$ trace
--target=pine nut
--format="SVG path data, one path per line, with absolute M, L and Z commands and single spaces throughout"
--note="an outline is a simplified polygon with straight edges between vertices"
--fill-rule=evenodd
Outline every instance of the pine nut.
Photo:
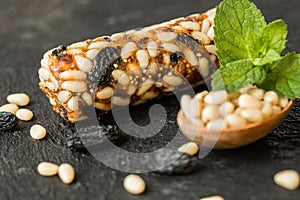
M 211 43 L 211 41 L 207 35 L 201 32 L 199 32 L 195 31 L 191 33 L 192 37 L 200 41 L 202 44 L 207 45 Z
M 208 104 L 214 105 L 218 105 L 221 104 L 227 100 L 227 92 L 223 90 L 220 91 L 212 92 L 208 94 L 204 97 L 204 102 Z
M 163 60 L 166 66 L 168 66 L 170 63 L 170 56 L 167 54 L 163 54 Z
M 130 104 L 130 98 L 124 98 L 113 96 L 111 100 L 111 103 L 114 105 L 121 106 L 125 106 Z
M 31 137 L 37 140 L 42 139 L 46 136 L 46 129 L 40 125 L 33 125 L 30 130 L 30 133 Z
M 143 83 L 142 84 L 140 88 L 139 88 L 136 94 L 138 96 L 140 96 L 146 92 L 153 86 L 154 82 L 152 79 L 148 79 Z
M 106 47 L 110 44 L 107 42 L 93 42 L 95 43 L 91 43 L 89 46 L 89 49 L 95 49 L 93 48 L 97 49 L 101 49 Z
M 24 106 L 28 105 L 30 101 L 30 97 L 27 94 L 23 93 L 17 93 L 15 94 L 11 94 L 7 96 L 7 101 L 10 103 L 15 104 L 19 106 Z
M 244 126 L 247 124 L 246 120 L 241 117 L 237 114 L 230 114 L 226 116 L 225 115 L 226 122 L 227 122 L 229 126 L 233 127 L 237 127 Z
M 87 86 L 85 82 L 83 81 L 64 81 L 61 85 L 62 89 L 71 91 L 72 92 L 78 93 L 85 92 L 87 90 Z
M 205 45 L 205 48 L 208 52 L 212 54 L 216 54 L 216 46 L 214 45 Z
M 130 174 L 124 179 L 123 184 L 124 187 L 126 191 L 132 194 L 137 195 L 141 194 L 145 191 L 146 187 L 145 181 L 139 176 L 134 174 Z
M 74 57 L 78 67 L 81 71 L 85 72 L 89 72 L 93 67 L 93 63 L 87 58 L 85 58 L 81 56 L 78 55 Z
M 212 120 L 219 118 L 220 116 L 218 109 L 220 109 L 217 106 L 209 105 L 205 107 L 202 112 L 201 117 L 203 123 L 206 123 Z
M 268 118 L 272 116 L 273 111 L 273 107 L 272 107 L 271 103 L 267 102 L 263 102 L 262 112 L 264 117 L 264 118 Z
M 141 99 L 144 100 L 150 100 L 156 98 L 159 94 L 159 92 L 158 92 L 151 91 L 147 92 L 143 95 L 142 95 Z
M 42 162 L 38 165 L 37 169 L 38 173 L 43 176 L 47 176 L 47 177 L 56 175 L 58 172 L 58 167 L 59 169 L 58 165 L 54 164 L 55 163 L 46 162 Z
M 208 19 L 204 19 L 202 23 L 201 32 L 205 34 L 207 34 L 208 31 L 210 27 L 210 23 Z
M 63 163 L 65 164 L 61 164 L 58 169 L 58 174 L 63 183 L 67 184 L 71 184 L 74 181 L 75 177 L 75 171 L 73 167 L 69 164 L 67 163 Z
M 50 73 L 47 69 L 41 68 L 38 70 L 39 77 L 40 77 L 44 80 L 48 80 L 50 77 Z
M 158 50 L 158 46 L 156 42 L 152 41 L 147 44 L 147 49 L 149 53 L 150 56 L 152 57 L 156 57 L 158 53 L 157 48 Z
M 164 42 L 168 42 L 174 40 L 177 36 L 178 35 L 174 32 L 159 32 L 158 34 L 157 32 L 157 37 L 160 41 Z
M 87 106 L 91 106 L 93 104 L 93 100 L 91 95 L 87 92 L 84 92 L 81 96 L 84 101 L 85 102 Z
M 284 108 L 288 105 L 289 101 L 287 98 L 280 98 L 279 101 L 279 106 L 281 106 L 281 108 Z
M 224 200 L 224 198 L 220 196 L 210 196 L 212 197 L 207 197 L 199 199 L 200 200 Z
M 174 53 L 180 50 L 179 47 L 176 46 L 176 45 L 169 43 L 165 43 L 161 45 L 165 50 L 170 52 L 173 53 Z
M 84 72 L 75 70 L 71 71 L 65 71 L 60 74 L 60 78 L 63 80 L 84 80 L 88 77 L 87 76 Z
M 106 104 L 102 103 L 96 102 L 94 106 L 98 109 L 100 110 L 107 111 L 111 110 L 111 105 Z
M 70 98 L 70 99 L 67 104 L 68 108 L 73 111 L 75 111 L 79 109 L 79 97 L 74 97 Z
M 92 49 L 86 52 L 87 59 L 88 57 L 90 60 L 94 60 L 96 56 L 97 56 L 100 51 L 101 50 L 96 49 Z
M 0 108 L 0 112 L 9 112 L 15 115 L 16 115 L 16 113 L 19 108 L 16 104 L 4 104 L 6 105 L 2 105 Z
M 247 93 L 253 97 L 259 100 L 262 100 L 264 96 L 264 90 L 262 89 L 255 88 L 251 88 L 247 90 Z
M 182 80 L 179 76 L 173 76 L 165 75 L 163 78 L 163 82 L 164 82 L 171 86 L 175 86 L 176 87 L 181 85 L 183 81 Z
M 100 100 L 107 99 L 111 98 L 113 96 L 114 92 L 114 90 L 110 87 L 106 87 L 104 88 L 96 93 L 96 98 Z
M 243 94 L 239 96 L 238 102 L 239 106 L 243 108 L 249 108 L 260 109 L 262 106 L 261 102 L 257 99 L 248 94 Z
M 85 42 L 80 42 L 74 43 L 67 47 L 70 49 L 75 48 L 77 49 L 82 48 L 86 48 L 87 47 L 87 43 L 84 41 Z
M 208 31 L 207 34 L 208 38 L 212 41 L 214 40 L 214 26 L 211 26 Z
M 136 88 L 134 84 L 133 86 L 132 84 L 128 86 L 127 90 L 127 94 L 131 96 L 132 95 L 136 92 Z
M 264 97 L 264 101 L 269 102 L 273 105 L 277 105 L 279 102 L 279 98 L 277 94 L 278 93 L 276 93 L 273 91 L 269 91 L 265 93 Z
M 126 59 L 130 57 L 133 53 L 135 51 L 138 49 L 137 45 L 133 42 L 127 42 L 129 43 L 125 44 L 121 51 L 121 57 L 122 59 Z
M 193 116 L 199 118 L 201 117 L 202 110 L 204 106 L 202 101 L 197 100 L 199 99 L 193 98 L 190 102 L 190 111 L 192 115 Z
M 59 92 L 57 96 L 58 99 L 61 103 L 65 103 L 66 102 L 71 98 L 72 94 L 70 91 L 63 90 Z
M 114 70 L 112 73 L 112 75 L 117 82 L 118 80 L 118 83 L 125 86 L 129 84 L 130 82 L 129 75 L 128 77 L 127 73 L 121 70 Z
M 199 31 L 200 29 L 200 27 L 199 23 L 190 21 L 184 21 L 180 23 L 181 26 L 186 29 L 190 30 Z
M 257 109 L 246 109 L 241 111 L 241 116 L 250 122 L 259 122 L 263 121 L 263 115 L 261 110 Z
M 33 112 L 27 109 L 20 109 L 18 110 L 17 110 L 16 114 L 17 118 L 23 121 L 30 121 L 33 117 Z
M 209 74 L 209 68 L 210 70 L 209 66 L 209 62 L 206 58 L 202 57 L 204 58 L 199 58 L 199 64 L 200 68 L 199 66 L 199 71 L 202 77 L 207 77 Z
M 149 57 L 148 53 L 144 50 L 138 50 L 136 54 L 137 59 L 141 68 L 143 69 L 147 67 L 149 63 Z
M 199 150 L 199 149 L 198 145 L 194 142 L 189 142 L 185 144 L 184 144 L 178 148 L 178 151 L 184 153 L 189 154 L 187 155 L 193 156 L 197 154 Z
M 295 190 L 299 187 L 300 181 L 300 177 L 298 172 L 294 170 L 284 170 L 279 172 L 274 175 L 274 182 L 278 185 L 288 190 Z
M 222 115 L 220 116 L 225 116 L 232 113 L 233 112 L 235 107 L 234 107 L 233 103 L 227 101 L 227 102 L 222 103 L 219 108 L 219 113 Z
M 200 127 L 202 127 L 205 125 L 201 122 L 203 121 L 198 120 L 197 118 L 193 117 L 193 115 L 191 111 L 190 103 L 192 99 L 191 98 L 189 95 L 183 95 L 181 99 L 181 102 L 180 102 L 183 113 L 187 119 L 188 119 L 192 122 L 196 124 Z
M 184 52 L 185 57 L 187 61 L 192 65 L 190 66 L 194 66 L 198 65 L 198 60 L 195 54 L 192 50 L 188 49 L 185 49 Z

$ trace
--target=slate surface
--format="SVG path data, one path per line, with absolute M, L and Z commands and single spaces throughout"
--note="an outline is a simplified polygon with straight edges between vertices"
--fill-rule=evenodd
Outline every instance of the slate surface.
M 160 199 L 173 200 L 194 199 L 219 193 L 227 199 L 239 199 L 262 200 L 266 199 L 283 200 L 288 199 L 293 200 L 300 199 L 300 191 L 287 191 L 273 184 L 272 177 L 275 172 L 282 169 L 289 168 L 300 170 L 300 101 L 296 101 L 295 106 L 285 121 L 271 134 L 265 138 L 251 145 L 233 150 L 215 150 L 202 160 L 202 169 L 190 175 L 172 177 L 156 175 L 152 173 L 142 174 L 147 183 L 147 192 L 140 196 L 133 196 L 123 190 L 122 181 L 126 173 L 116 171 L 105 166 L 100 163 L 88 153 L 83 151 L 72 151 L 64 146 L 64 137 L 72 132 L 66 128 L 60 117 L 53 113 L 47 100 L 38 87 L 37 69 L 43 52 L 61 43 L 67 44 L 85 39 L 152 24 L 207 9 L 217 5 L 219 1 L 205 0 L 192 0 L 184 1 L 176 0 L 146 1 L 132 0 L 128 1 L 118 0 L 100 0 L 96 1 L 88 0 L 30 0 L 26 1 L 18 0 L 8 1 L 0 0 L 0 104 L 4 104 L 6 95 L 15 92 L 26 92 L 31 96 L 32 100 L 28 108 L 34 111 L 36 117 L 30 122 L 20 123 L 16 132 L 0 132 L 0 199 L 82 199 L 115 200 Z M 260 1 L 256 2 L 263 11 L 268 21 L 283 17 L 289 26 L 289 33 L 287 51 L 300 50 L 300 39 L 299 12 L 300 4 L 298 0 L 284 0 Z M 76 181 L 71 186 L 63 185 L 57 177 L 45 178 L 38 175 L 36 171 L 36 165 L 41 161 L 49 161 L 57 163 L 70 162 L 76 169 Z M 168 127 L 163 130 L 162 135 L 170 135 L 178 130 L 175 120 L 178 104 L 177 100 L 172 96 L 162 100 L 170 114 Z M 29 127 L 36 123 L 44 124 L 48 131 L 47 137 L 41 141 L 35 141 L 29 137 Z M 163 146 L 164 142 L 162 138 L 150 142 L 155 146 Z M 137 148 L 143 151 L 143 145 L 131 144 L 128 148 Z

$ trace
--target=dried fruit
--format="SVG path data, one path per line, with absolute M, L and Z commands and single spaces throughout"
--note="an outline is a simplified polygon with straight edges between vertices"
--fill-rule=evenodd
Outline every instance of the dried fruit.
M 12 129 L 18 124 L 18 120 L 16 116 L 9 112 L 0 112 L 0 131 L 4 131 Z
M 106 85 L 110 83 L 111 79 L 111 73 L 114 68 L 114 66 L 113 65 L 119 62 L 120 62 L 120 54 L 119 50 L 113 47 L 106 47 L 99 52 L 94 60 L 94 63 L 95 67 L 88 73 L 88 77 L 93 87 L 97 87 L 101 85 Z
M 179 152 L 175 150 L 168 150 L 170 151 L 160 153 L 156 157 L 156 161 L 165 162 L 166 160 L 170 161 L 170 159 L 179 157 L 178 159 L 173 162 L 169 165 L 157 171 L 157 173 L 167 175 L 180 175 L 189 174 L 199 168 L 199 158 L 196 156 L 191 156 L 187 154 Z
M 67 139 L 66 143 L 67 147 L 72 148 L 78 148 L 78 149 L 87 147 L 94 146 L 101 144 L 107 141 L 116 142 L 120 140 L 121 140 L 122 136 L 120 132 L 116 126 L 114 125 L 103 125 L 101 126 L 90 126 L 82 128 L 79 128 L 75 136 L 73 136 Z M 84 141 L 84 145 L 83 143 L 82 141 Z

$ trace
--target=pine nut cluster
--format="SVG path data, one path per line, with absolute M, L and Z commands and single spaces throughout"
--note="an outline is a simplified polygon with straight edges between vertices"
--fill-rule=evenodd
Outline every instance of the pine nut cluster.
M 247 86 L 238 92 L 230 94 L 223 90 L 221 91 L 208 92 L 206 91 L 199 93 L 193 98 L 188 95 L 184 95 L 181 100 L 181 107 L 184 114 L 187 119 L 201 127 L 212 128 L 221 128 L 240 127 L 252 123 L 261 122 L 279 113 L 289 104 L 289 100 L 286 98 L 281 98 L 273 91 L 267 91 L 251 86 Z

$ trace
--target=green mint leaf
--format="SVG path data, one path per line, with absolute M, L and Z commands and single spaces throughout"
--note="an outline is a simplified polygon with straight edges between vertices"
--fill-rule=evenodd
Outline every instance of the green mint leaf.
M 279 55 L 285 49 L 287 40 L 286 38 L 287 36 L 287 26 L 284 21 L 280 20 L 275 20 L 266 26 L 263 32 L 263 36 L 262 34 L 263 40 L 263 44 L 264 44 L 266 49 L 274 49 Z
M 273 49 L 270 49 L 263 58 L 257 58 L 253 61 L 254 65 L 261 66 L 266 65 L 266 64 L 274 62 L 280 59 L 281 57 L 279 53 Z
M 244 59 L 229 63 L 226 65 L 220 68 L 213 76 L 213 80 L 212 84 L 213 86 L 213 90 L 217 90 L 224 89 L 230 93 L 236 91 L 250 83 L 251 84 L 261 84 L 266 78 L 266 72 L 264 68 L 260 67 L 255 67 L 252 62 L 248 59 Z
M 257 9 L 255 5 L 247 0 L 225 0 L 218 6 L 215 18 L 215 25 L 214 29 L 215 33 L 215 38 L 214 38 L 217 49 L 217 55 L 222 65 L 224 65 L 233 61 L 251 58 L 253 57 L 251 51 L 249 51 L 248 43 L 246 39 L 250 31 L 254 32 L 259 36 L 263 33 L 266 23 L 259 9 Z
M 263 83 L 258 86 L 262 88 L 266 90 L 272 90 L 276 92 L 281 96 L 282 96 L 290 98 L 299 98 L 300 96 L 300 55 L 295 53 L 290 53 L 285 56 L 272 65 L 268 65 L 268 70 L 270 70 L 267 77 Z

